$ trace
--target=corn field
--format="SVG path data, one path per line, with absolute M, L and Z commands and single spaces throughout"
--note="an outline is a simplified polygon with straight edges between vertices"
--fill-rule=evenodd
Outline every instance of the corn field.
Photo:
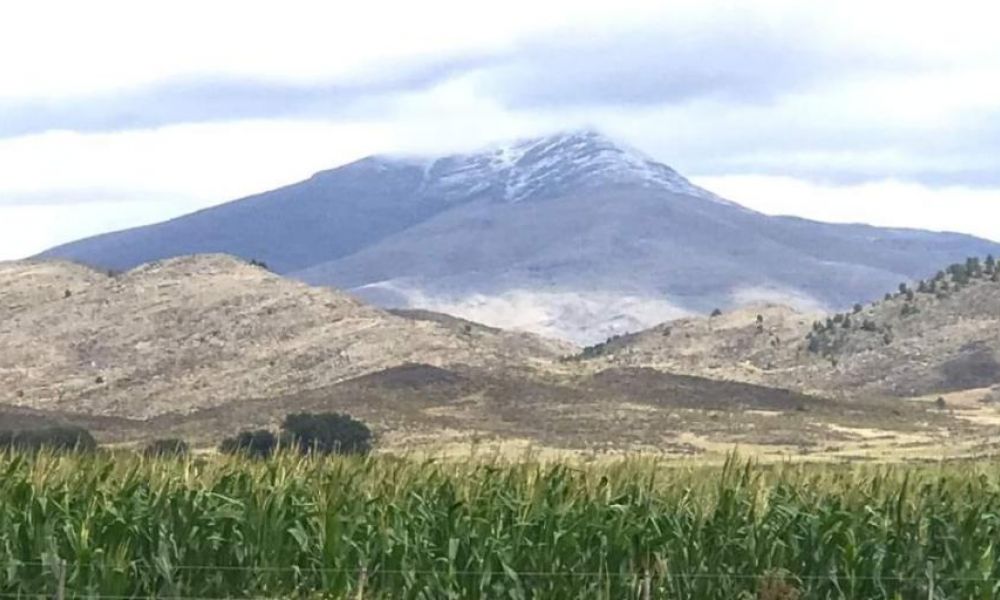
M 1000 471 L 993 463 L 898 467 L 794 466 L 762 467 L 732 459 L 723 467 L 684 468 L 642 459 L 574 466 L 477 460 L 465 464 L 387 457 L 321 459 L 284 456 L 264 462 L 225 457 L 149 459 L 128 455 L 97 454 L 92 456 L 0 455 L 0 597 L 222 598 L 251 597 L 466 599 L 482 598 L 611 599 L 1000 598 Z

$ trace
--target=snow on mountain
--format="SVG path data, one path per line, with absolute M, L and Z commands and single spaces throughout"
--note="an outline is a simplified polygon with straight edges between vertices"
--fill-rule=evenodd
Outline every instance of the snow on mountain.
M 491 146 L 481 151 L 438 158 L 377 156 L 370 159 L 386 165 L 420 166 L 425 174 L 419 191 L 421 195 L 451 198 L 484 195 L 496 200 L 519 202 L 542 198 L 563 192 L 570 187 L 576 189 L 614 185 L 639 186 L 728 203 L 710 192 L 696 186 L 671 168 L 653 160 L 639 151 L 615 142 L 601 133 L 590 130 L 579 130 Z

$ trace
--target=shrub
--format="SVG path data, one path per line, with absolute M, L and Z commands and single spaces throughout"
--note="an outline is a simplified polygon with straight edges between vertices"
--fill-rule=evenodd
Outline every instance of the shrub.
M 711 313 L 710 317 L 715 317 L 723 315 L 721 309 L 717 308 L 715 308 Z
M 8 431 L 0 433 L 0 449 L 4 449 L 25 452 L 36 452 L 44 450 L 58 452 L 93 452 L 97 447 L 97 443 L 89 431 L 82 427 L 67 425 L 12 432 Z
M 287 415 L 282 426 L 283 431 L 289 436 L 293 445 L 303 452 L 313 452 L 321 454 L 366 454 L 372 450 L 373 434 L 368 426 L 346 414 L 332 413 L 298 413 Z
M 156 457 L 171 456 L 178 457 L 187 455 L 189 452 L 189 446 L 184 440 L 173 438 L 158 439 L 151 442 L 144 448 L 143 453 L 146 457 Z
M 224 439 L 219 446 L 219 451 L 224 454 L 240 454 L 255 458 L 267 458 L 275 452 L 277 445 L 277 439 L 272 432 L 263 429 L 253 430 L 246 430 L 242 431 L 234 437 Z
M 796 587 L 787 581 L 789 574 L 782 572 L 773 572 L 767 574 L 761 578 L 757 595 L 757 600 L 799 600 L 801 593 Z

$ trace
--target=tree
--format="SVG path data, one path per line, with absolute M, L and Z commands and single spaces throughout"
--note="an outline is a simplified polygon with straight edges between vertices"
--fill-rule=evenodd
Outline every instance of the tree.
M 948 267 L 948 272 L 951 274 L 953 283 L 959 285 L 963 285 L 969 282 L 969 273 L 966 265 L 955 263 Z
M 864 319 L 864 320 L 861 326 L 861 330 L 873 332 L 877 330 L 877 326 L 874 320 L 868 319 Z
M 3 432 L 0 436 L 0 449 L 5 449 L 26 452 L 36 452 L 44 450 L 58 452 L 91 452 L 97 449 L 96 441 L 87 429 L 78 426 L 66 425 L 11 432 Z
M 898 289 L 900 294 L 904 294 L 907 292 L 908 288 L 907 284 L 905 282 L 899 284 Z
M 855 314 L 859 313 L 863 310 L 863 306 L 859 303 L 855 303 L 853 307 L 853 311 Z
M 224 439 L 219 447 L 219 451 L 224 454 L 241 454 L 253 458 L 267 458 L 273 454 L 277 446 L 277 439 L 272 432 L 263 429 L 253 430 L 246 430 L 242 431 L 234 437 Z
M 969 257 L 966 262 L 966 271 L 969 277 L 974 278 L 979 278 L 982 274 L 982 269 L 980 261 L 978 257 Z
M 334 413 L 298 413 L 287 415 L 282 425 L 282 430 L 289 438 L 292 445 L 304 453 L 331 454 L 366 454 L 371 451 L 373 443 L 373 434 L 368 426 L 346 414 Z
M 942 397 L 938 397 L 935 402 L 935 406 L 940 410 L 944 410 L 947 406 L 947 404 L 944 398 Z
M 845 329 L 850 329 L 852 325 L 852 321 L 851 320 L 850 315 L 845 315 L 842 322 L 842 328 Z
M 184 440 L 173 438 L 158 439 L 147 444 L 143 451 L 144 456 L 149 457 L 161 457 L 168 456 L 177 457 L 186 456 L 189 452 L 189 446 Z
M 715 317 L 719 316 L 723 313 L 722 312 L 719 308 L 715 308 L 711 313 L 710 317 Z

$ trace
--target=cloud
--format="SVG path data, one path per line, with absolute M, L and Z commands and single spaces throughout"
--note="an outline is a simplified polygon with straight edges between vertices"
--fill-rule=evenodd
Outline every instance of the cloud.
M 563 35 L 528 41 L 510 55 L 504 63 L 479 75 L 485 89 L 511 108 L 522 109 L 599 106 L 628 107 L 687 103 L 704 97 L 737 104 L 769 103 L 782 95 L 862 69 L 875 71 L 902 68 L 907 61 L 902 57 L 884 56 L 858 48 L 839 46 L 818 24 L 806 20 L 783 28 L 740 10 L 693 30 L 686 21 L 651 23 L 624 36 L 615 34 Z
M 725 197 L 767 214 L 778 215 L 794 215 L 822 221 L 846 223 L 866 223 L 880 226 L 916 228 L 937 231 L 958 231 L 1000 241 L 1000 186 L 979 189 L 963 186 L 933 187 L 911 182 L 887 179 L 852 185 L 826 185 L 786 176 L 740 175 L 693 177 L 694 182 Z
M 425 90 L 489 59 L 484 55 L 437 59 L 418 64 L 382 66 L 378 76 L 359 81 L 319 84 L 241 79 L 228 76 L 201 76 L 163 82 L 135 89 L 75 98 L 32 100 L 0 100 L 0 112 L 6 116 L 0 123 L 0 137 L 13 137 L 55 130 L 98 132 L 144 129 L 182 123 L 196 123 L 268 118 L 356 117 L 387 111 L 386 104 L 393 96 Z
M 392 128 L 375 122 L 337 123 L 308 121 L 247 121 L 171 126 L 153 130 L 87 134 L 68 132 L 57 132 L 0 140 L 0 165 L 4 165 L 4 175 L 0 180 L 0 206 L 85 204 L 95 202 L 120 204 L 131 202 L 176 200 L 187 208 L 191 200 L 200 202 L 202 207 L 273 188 L 306 178 L 315 172 L 354 160 L 394 143 Z M 6 232 L 9 222 L 0 221 L 0 235 Z

